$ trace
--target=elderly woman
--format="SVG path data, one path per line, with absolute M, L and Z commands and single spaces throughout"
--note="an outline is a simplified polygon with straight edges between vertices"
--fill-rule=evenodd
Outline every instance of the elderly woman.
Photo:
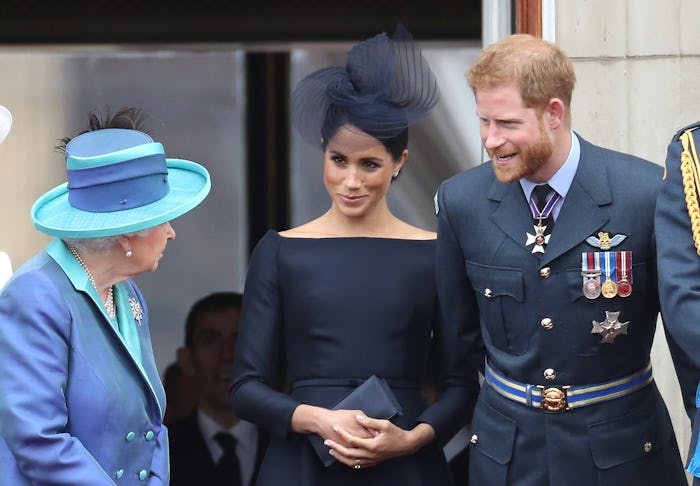
M 121 128 L 104 128 L 86 132 L 69 141 L 65 148 L 69 181 L 39 197 L 30 211 L 35 228 L 56 238 L 18 270 L 0 295 L 0 421 L 0 481 L 4 485 L 58 485 L 169 484 L 167 429 L 161 424 L 166 401 L 152 353 L 147 309 L 142 295 L 131 278 L 156 269 L 168 242 L 176 237 L 170 221 L 198 205 L 211 189 L 207 170 L 194 162 L 166 158 L 163 146 L 141 131 Z M 129 114 L 120 113 L 117 119 L 130 120 Z
M 0 144 L 4 141 L 10 130 L 12 122 L 12 117 L 10 111 L 0 104 Z M 12 274 L 12 268 L 9 256 L 4 252 L 0 250 L 0 290 Z

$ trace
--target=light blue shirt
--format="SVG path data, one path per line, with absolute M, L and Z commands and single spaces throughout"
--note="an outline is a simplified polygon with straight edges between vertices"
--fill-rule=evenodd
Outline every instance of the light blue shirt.
M 564 163 L 552 177 L 547 182 L 561 197 L 561 199 L 554 208 L 552 215 L 555 221 L 556 221 L 567 194 L 577 170 L 580 158 L 580 142 L 575 133 L 571 130 L 571 146 L 570 151 Z M 529 201 L 534 187 L 539 184 L 522 177 L 519 181 L 527 201 Z

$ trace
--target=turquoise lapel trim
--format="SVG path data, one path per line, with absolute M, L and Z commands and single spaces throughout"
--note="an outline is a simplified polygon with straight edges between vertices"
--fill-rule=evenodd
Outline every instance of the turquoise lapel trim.
M 131 281 L 126 281 L 121 283 L 129 298 L 135 299 L 142 307 L 142 324 L 137 327 L 141 354 L 141 358 L 140 363 L 132 357 L 132 359 L 138 367 L 142 375 L 149 387 L 158 404 L 162 419 L 164 415 L 166 400 L 162 384 L 155 363 L 150 336 L 148 330 L 147 313 L 143 302 L 139 298 Z M 131 309 L 129 308 L 126 312 L 131 316 Z

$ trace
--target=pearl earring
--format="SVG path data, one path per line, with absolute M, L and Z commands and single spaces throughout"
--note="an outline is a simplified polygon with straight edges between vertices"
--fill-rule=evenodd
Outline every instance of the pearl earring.
M 132 257 L 133 253 L 131 249 L 129 249 L 125 251 L 125 256 L 129 258 Z

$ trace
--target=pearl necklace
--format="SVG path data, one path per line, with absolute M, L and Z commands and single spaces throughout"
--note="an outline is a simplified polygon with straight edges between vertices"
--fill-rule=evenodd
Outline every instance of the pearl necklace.
M 69 250 L 73 255 L 84 270 L 89 280 L 99 295 L 99 291 L 95 282 L 94 278 L 92 274 L 77 251 L 76 248 L 71 245 L 67 245 Z M 105 305 L 108 315 L 113 318 L 115 317 L 115 307 L 113 293 L 113 286 L 110 286 L 108 291 L 106 300 Z

